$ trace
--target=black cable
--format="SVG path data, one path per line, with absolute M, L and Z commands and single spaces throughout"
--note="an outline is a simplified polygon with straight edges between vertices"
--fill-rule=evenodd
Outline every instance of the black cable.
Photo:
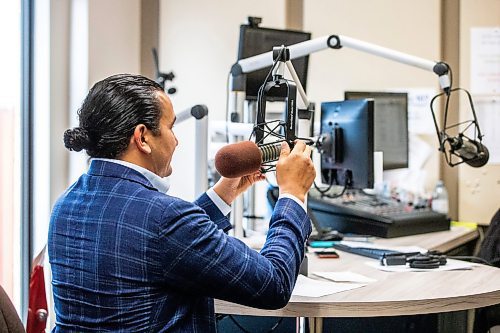
M 474 256 L 449 256 L 439 251 L 433 251 L 435 250 L 431 251 L 428 251 L 428 254 L 435 255 L 444 255 L 448 258 L 451 259 L 464 260 L 474 262 L 478 262 L 491 266 L 495 266 L 493 263 L 486 260 L 480 257 Z
M 226 122 L 225 125 L 225 129 L 226 143 L 229 143 L 228 122 L 230 121 L 229 116 L 229 93 L 230 87 L 229 89 L 231 74 L 229 71 L 226 83 L 226 107 L 225 118 Z
M 345 185 L 340 193 L 334 194 L 336 195 L 330 194 L 324 194 L 324 196 L 328 197 L 326 198 L 330 198 L 333 199 L 338 198 L 344 195 L 348 187 L 349 186 Z
M 344 195 L 348 187 L 348 181 L 346 178 L 346 182 L 341 192 L 336 194 L 327 194 L 331 189 L 334 184 L 332 179 L 332 175 L 333 171 L 332 169 L 329 170 L 330 176 L 330 182 L 329 186 L 325 189 L 320 189 L 316 182 L 314 181 L 313 180 L 313 184 L 316 190 L 320 193 L 322 197 L 327 197 L 333 199 L 340 197 Z
M 228 316 L 230 319 L 242 332 L 247 333 L 252 333 L 248 331 L 236 321 L 237 320 L 232 317 L 234 316 L 229 315 Z
M 216 322 L 218 322 L 228 316 L 227 314 L 216 314 Z
M 486 260 L 482 258 L 474 256 L 447 256 L 447 258 L 453 259 L 470 261 L 475 262 L 479 262 L 490 266 L 494 266 L 493 264 Z
M 232 315 L 228 315 L 228 316 L 231 320 L 242 332 L 247 333 L 252 333 L 244 328 L 241 324 L 237 322 L 235 318 L 234 319 Z M 270 333 L 275 331 L 277 327 L 281 324 L 284 318 L 282 317 L 265 333 Z
M 271 328 L 268 332 L 269 333 L 274 332 L 279 325 L 280 325 L 284 318 L 282 317 L 281 317 L 276 324 L 272 327 Z
M 261 118 L 265 120 L 265 116 L 266 115 L 262 114 L 263 110 L 262 103 L 263 103 L 262 98 L 263 100 L 262 95 L 269 78 L 280 59 L 282 54 L 285 48 L 281 48 L 276 59 L 268 72 L 263 83 L 260 87 L 258 91 L 257 98 L 257 111 L 256 122 L 254 128 L 263 124 L 257 124 L 257 120 Z M 256 142 L 256 144 L 262 143 L 264 142 Z
M 316 181 L 313 181 L 313 184 L 316 190 L 322 195 L 323 195 L 328 192 L 332 188 L 333 184 L 334 183 L 330 184 L 329 185 L 326 189 L 322 189 L 317 185 Z

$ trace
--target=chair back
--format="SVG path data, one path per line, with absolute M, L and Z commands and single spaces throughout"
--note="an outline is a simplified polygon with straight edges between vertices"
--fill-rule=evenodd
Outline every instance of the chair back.
M 496 267 L 500 267 L 500 208 L 492 218 L 484 239 L 481 245 L 480 250 L 478 256 L 484 259 Z
M 9 297 L 3 288 L 0 285 L 0 333 L 25 333 L 25 330 L 17 312 Z

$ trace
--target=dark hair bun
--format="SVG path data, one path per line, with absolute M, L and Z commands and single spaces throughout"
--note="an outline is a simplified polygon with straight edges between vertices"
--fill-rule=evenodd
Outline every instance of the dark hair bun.
M 74 127 L 76 128 L 66 130 L 64 134 L 64 143 L 66 148 L 70 150 L 79 152 L 83 149 L 89 148 L 91 143 L 88 131 L 83 128 L 79 127 Z

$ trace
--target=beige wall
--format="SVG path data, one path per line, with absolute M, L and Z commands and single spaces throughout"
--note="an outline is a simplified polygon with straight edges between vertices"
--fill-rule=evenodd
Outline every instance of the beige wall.
M 161 1 L 160 37 L 160 57 L 162 70 L 173 70 L 177 76 L 175 83 L 179 92 L 172 97 L 175 107 L 178 111 L 197 103 L 208 104 L 210 119 L 224 120 L 227 72 L 236 58 L 238 35 L 238 27 L 248 15 L 264 17 L 262 26 L 284 28 L 287 2 L 261 2 L 229 1 L 207 4 L 194 1 L 165 1 Z M 304 2 L 303 29 L 313 33 L 313 38 L 334 33 L 346 35 L 392 48 L 428 59 L 440 59 L 440 2 L 436 0 L 413 2 L 390 0 L 370 2 L 360 0 L 348 1 L 315 0 Z M 435 76 L 431 73 L 350 50 L 345 49 L 340 51 L 328 50 L 311 55 L 308 85 L 308 95 L 311 101 L 318 102 L 343 98 L 343 92 L 348 89 L 385 90 L 393 88 L 424 87 L 438 88 Z M 184 123 L 178 126 L 176 130 L 180 144 L 174 156 L 172 186 L 173 193 L 188 199 L 192 194 L 192 176 L 195 171 L 194 161 L 193 124 Z M 425 186 L 430 191 L 438 179 L 439 171 L 439 156 L 436 151 L 426 165 L 427 176 Z M 424 135 L 420 137 L 432 147 L 436 146 L 435 136 Z
M 487 165 L 484 167 L 477 169 L 464 165 L 459 167 L 459 220 L 477 222 L 483 224 L 488 224 L 496 211 L 500 208 L 500 165 Z M 460 78 L 460 87 L 470 90 L 470 29 L 473 27 L 500 27 L 500 0 L 483 0 L 479 1 L 471 0 L 461 0 L 460 17 L 460 69 L 461 73 Z M 468 106 L 465 103 L 461 103 L 461 120 L 471 119 Z M 481 96 L 473 94 L 473 98 L 480 98 Z M 480 126 L 483 119 L 478 119 Z
M 125 1 L 121 0 L 89 0 L 89 85 L 91 86 L 96 82 L 110 75 L 118 73 L 134 73 L 138 74 L 140 71 L 140 0 L 129 0 Z
M 414 1 L 384 0 L 374 1 L 352 0 L 347 2 L 340 0 L 317 0 L 304 2 L 304 30 L 312 32 L 313 38 L 325 35 L 336 34 L 347 36 L 431 60 L 440 59 L 440 2 L 436 0 Z M 343 99 L 345 90 L 356 90 L 381 91 L 393 89 L 426 87 L 438 89 L 438 80 L 433 73 L 346 48 L 339 50 L 327 50 L 311 55 L 308 83 L 308 95 L 311 100 L 317 102 Z M 431 191 L 439 176 L 439 155 L 437 151 L 437 139 L 433 135 L 417 135 L 430 146 L 433 152 L 425 167 L 425 173 L 417 176 L 424 178 L 424 190 Z M 434 126 L 431 121 L 428 126 Z
M 177 111 L 202 102 L 209 107 L 210 120 L 223 120 L 225 113 L 226 87 L 227 72 L 236 59 L 239 26 L 249 15 L 263 17 L 263 26 L 285 28 L 287 1 L 223 1 L 208 3 L 192 0 L 182 1 L 160 0 L 160 68 L 164 71 L 174 70 L 176 78 L 173 84 L 179 92 L 171 97 Z M 333 33 L 342 34 L 392 48 L 428 59 L 440 59 L 440 0 L 426 0 L 414 2 L 394 0 L 381 0 L 374 2 L 359 0 L 346 1 L 336 0 L 304 0 L 303 30 L 312 32 L 314 37 Z M 344 90 L 354 89 L 379 90 L 409 87 L 433 87 L 438 89 L 434 74 L 351 50 L 325 50 L 311 56 L 308 95 L 315 102 L 342 98 Z M 121 72 L 139 73 L 140 66 L 140 0 L 121 1 L 117 0 L 89 0 L 88 65 L 88 86 L 110 74 Z M 489 166 L 479 169 L 461 166 L 459 170 L 460 219 L 487 222 L 497 207 L 493 193 L 499 193 L 499 166 Z M 498 0 L 461 0 L 461 86 L 469 88 L 469 26 L 498 26 Z M 190 121 L 177 125 L 176 130 L 180 143 L 173 162 L 172 193 L 188 199 L 194 195 L 194 123 Z M 436 151 L 426 166 L 428 176 L 425 187 L 429 191 L 439 176 L 439 155 Z M 436 139 L 432 134 L 419 137 L 437 150 Z
M 247 16 L 258 16 L 263 18 L 262 26 L 284 28 L 285 20 L 284 1 L 260 1 L 226 0 L 213 2 L 192 0 L 176 1 L 162 0 L 160 4 L 160 36 L 159 49 L 160 67 L 162 71 L 174 71 L 176 77 L 174 81 L 177 92 L 172 98 L 176 112 L 197 104 L 204 104 L 208 106 L 210 120 L 225 120 L 226 83 L 229 70 L 237 58 L 237 49 L 239 34 L 239 25 L 245 23 Z M 179 145 L 174 155 L 171 193 L 186 199 L 194 198 L 194 176 L 196 168 L 194 164 L 194 121 L 187 121 L 175 126 L 175 132 L 179 140 Z

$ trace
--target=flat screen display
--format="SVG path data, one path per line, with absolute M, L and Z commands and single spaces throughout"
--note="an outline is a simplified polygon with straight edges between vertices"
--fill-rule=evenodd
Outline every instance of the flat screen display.
M 373 92 L 363 92 L 347 91 L 345 94 L 345 100 L 360 99 L 365 99 L 369 98 L 374 100 L 374 151 L 383 151 L 383 169 L 388 170 L 408 167 L 409 155 L 408 122 L 408 98 L 407 93 Z
M 283 45 L 288 46 L 311 39 L 311 34 L 306 32 L 290 30 L 284 30 L 256 27 L 252 27 L 248 25 L 240 25 L 240 34 L 238 54 L 238 60 L 271 51 L 275 47 Z M 266 68 L 246 74 L 246 100 L 256 100 L 260 86 L 262 85 L 271 67 Z M 294 60 L 293 58 L 292 63 L 302 85 L 306 90 L 308 65 L 308 55 Z M 269 94 L 266 99 L 270 101 L 283 100 Z

